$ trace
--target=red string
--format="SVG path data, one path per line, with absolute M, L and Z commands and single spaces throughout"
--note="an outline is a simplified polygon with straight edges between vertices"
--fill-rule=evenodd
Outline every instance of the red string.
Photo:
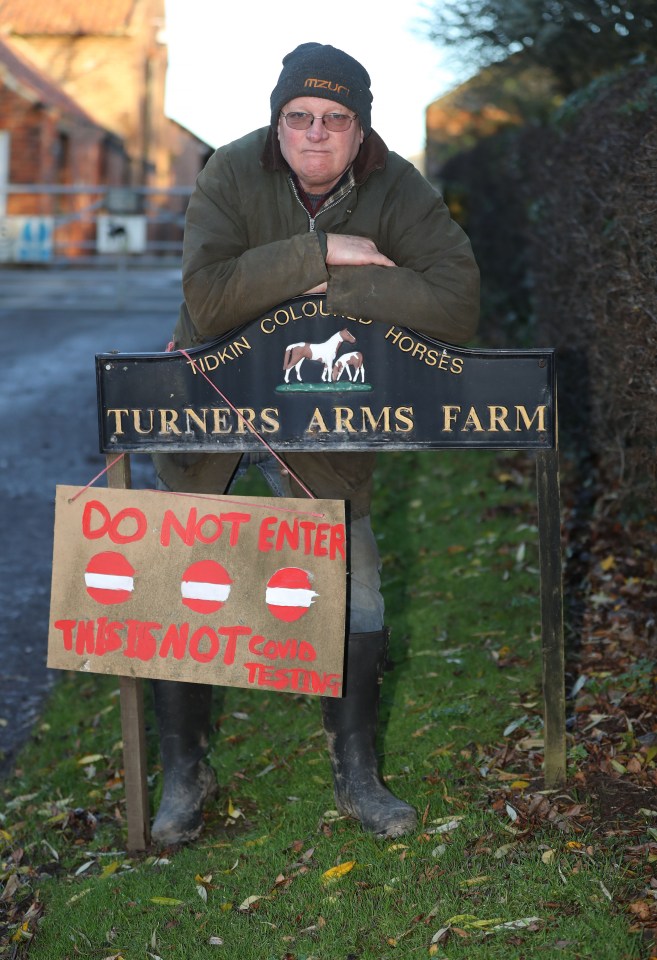
M 68 500 L 69 504 L 73 502 L 107 472 L 126 455 L 124 453 L 120 453 L 116 458 L 106 465 L 104 469 L 102 470 L 94 477 L 72 497 Z
M 262 436 L 257 432 L 248 419 L 243 416 L 239 411 L 199 366 L 195 362 L 184 348 L 178 348 L 180 353 L 184 355 L 195 370 L 202 375 L 209 384 L 220 396 L 229 407 L 258 439 L 268 451 L 293 478 L 305 492 L 309 498 L 316 499 L 312 493 L 277 454 Z
M 240 412 L 205 373 L 196 364 L 185 349 L 179 348 L 179 352 L 185 356 L 195 370 L 199 372 L 228 405 L 281 465 L 293 478 L 311 499 L 316 499 L 312 493 L 276 453 L 266 441 L 259 435 L 250 422 Z M 87 490 L 125 456 L 124 451 L 110 462 L 67 502 L 72 503 Z M 275 508 L 280 512 L 300 513 L 311 516 L 323 517 L 324 514 L 300 511 L 278 507 Z M 214 500 L 222 498 L 176 491 L 176 495 L 193 497 Z M 242 501 L 224 499 L 223 501 L 239 505 L 245 505 Z M 162 492 L 174 492 L 172 491 L 158 491 Z M 269 509 L 263 505 L 263 509 Z M 169 351 L 170 344 L 166 350 Z
M 280 507 L 278 504 L 272 506 L 268 504 L 254 504 L 249 501 L 243 501 L 231 498 L 224 495 L 215 495 L 165 490 L 158 488 L 150 492 L 173 494 L 177 496 L 216 501 L 233 505 L 248 507 L 256 507 L 263 510 L 268 510 L 275 509 L 277 512 L 288 513 L 301 516 L 307 516 L 319 518 L 324 518 L 327 514 L 310 511 L 304 511 L 291 508 Z

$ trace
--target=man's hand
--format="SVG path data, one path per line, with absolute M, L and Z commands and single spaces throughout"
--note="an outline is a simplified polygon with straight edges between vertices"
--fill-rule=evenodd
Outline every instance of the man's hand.
M 305 291 L 304 295 L 309 295 L 325 293 L 327 292 L 327 282 L 325 281 L 306 291 Z
M 326 261 L 327 265 L 378 265 L 390 267 L 397 266 L 394 262 L 380 252 L 372 240 L 364 237 L 327 233 L 327 254 Z

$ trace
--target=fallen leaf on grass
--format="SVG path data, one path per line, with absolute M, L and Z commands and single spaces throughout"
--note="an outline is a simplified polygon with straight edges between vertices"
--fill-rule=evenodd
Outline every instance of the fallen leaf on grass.
M 76 761 L 78 765 L 83 766 L 95 763 L 100 761 L 104 759 L 104 756 L 101 754 L 89 754 L 91 755 L 86 755 Z
M 18 875 L 14 873 L 10 875 L 4 889 L 0 895 L 0 901 L 9 901 L 13 896 L 15 892 L 20 885 L 20 881 Z
M 46 847 L 52 856 L 55 861 L 59 862 L 59 854 L 51 844 L 47 840 L 42 840 L 42 845 Z M 0 830 L 0 835 L 2 832 Z
M 544 739 L 541 737 L 526 737 L 515 744 L 516 749 L 524 751 L 529 751 L 535 749 L 544 749 Z
M 91 888 L 88 888 L 70 898 L 67 902 L 67 906 L 68 905 L 72 904 L 78 901 L 91 892 Z
M 241 912 L 248 912 L 254 904 L 262 898 L 261 895 L 253 895 L 248 897 L 241 903 L 237 909 Z
M 418 738 L 423 736 L 427 732 L 432 729 L 436 725 L 433 723 L 428 723 L 414 731 L 411 736 L 414 738 Z
M 348 861 L 331 868 L 324 872 L 321 877 L 322 883 L 327 884 L 338 880 L 351 871 L 356 864 L 356 861 Z
M 336 810 L 327 810 L 322 814 L 322 819 L 325 823 L 329 823 L 343 819 L 343 816 Z
M 240 817 L 244 818 L 244 814 L 242 812 L 239 808 L 234 806 L 231 798 L 228 798 L 227 811 L 227 815 L 228 819 L 234 823 Z
M 224 944 L 224 940 L 217 936 L 211 936 L 208 941 L 209 945 L 216 946 L 221 946 Z
M 525 723 L 528 719 L 528 715 L 526 714 L 517 719 L 510 723 L 504 728 L 502 736 L 508 736 Z
M 23 940 L 29 940 L 32 938 L 32 934 L 29 930 L 29 924 L 25 921 L 14 933 L 11 937 L 11 942 L 17 943 Z
M 493 773 L 496 779 L 503 781 L 516 781 L 519 779 L 526 781 L 532 780 L 530 774 L 513 772 L 501 770 L 494 770 Z
M 174 898 L 157 896 L 150 898 L 150 902 L 160 905 L 173 906 L 184 905 L 184 901 Z
M 501 859 L 504 857 L 518 846 L 518 843 L 515 841 L 502 845 L 494 851 L 494 859 Z
M 656 905 L 654 901 L 642 900 L 638 900 L 629 903 L 627 909 L 632 914 L 639 920 L 648 921 L 653 919 Z
M 264 776 L 276 769 L 276 763 L 271 763 L 266 766 L 259 772 L 256 775 L 256 779 Z
M 269 838 L 268 834 L 262 836 L 252 840 L 245 841 L 244 847 L 248 847 L 258 846 L 267 842 Z
M 611 902 L 613 902 L 613 897 L 612 895 L 602 881 L 600 879 L 599 884 L 601 889 L 605 897 Z
M 537 917 L 530 917 L 517 920 L 500 923 L 493 927 L 492 929 L 496 930 L 513 929 L 537 929 L 537 925 L 541 923 L 541 918 Z
M 483 875 L 464 880 L 460 882 L 460 886 L 464 886 L 471 887 L 480 885 L 490 880 L 492 876 L 488 875 Z
M 457 829 L 460 823 L 465 818 L 462 816 L 455 817 L 447 817 L 431 821 L 432 826 L 425 830 L 425 833 L 430 835 L 446 833 Z
M 447 938 L 451 929 L 449 925 L 441 928 L 435 933 L 431 939 L 431 944 L 437 944 L 445 941 Z
M 477 920 L 477 916 L 470 914 L 463 914 L 459 915 L 455 915 L 450 918 L 446 921 L 446 925 L 452 926 L 455 924 L 459 924 L 464 925 Z

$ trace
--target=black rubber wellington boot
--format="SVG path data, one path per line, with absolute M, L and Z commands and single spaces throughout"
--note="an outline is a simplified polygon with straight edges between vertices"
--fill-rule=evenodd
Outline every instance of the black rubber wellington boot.
M 396 797 L 384 786 L 379 777 L 376 744 L 379 698 L 388 640 L 388 630 L 383 631 L 351 634 L 348 639 L 346 696 L 342 698 L 321 698 L 322 713 L 334 779 L 335 797 L 338 812 L 361 821 L 363 829 L 383 837 L 397 837 L 413 831 L 418 823 L 415 808 Z
M 216 774 L 205 761 L 209 738 L 213 689 L 211 685 L 171 681 L 153 680 L 155 709 L 160 737 L 160 748 L 163 770 L 163 790 L 160 804 L 152 829 L 152 840 L 160 846 L 186 842 L 195 839 L 201 832 L 203 825 L 202 811 L 205 801 L 217 792 Z

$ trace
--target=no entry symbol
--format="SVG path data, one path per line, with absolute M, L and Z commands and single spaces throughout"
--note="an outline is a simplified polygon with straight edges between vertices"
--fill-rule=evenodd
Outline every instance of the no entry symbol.
M 87 565 L 85 573 L 85 583 L 89 596 L 99 603 L 106 605 L 118 604 L 124 602 L 130 598 L 134 588 L 134 569 L 127 559 L 118 552 L 109 551 L 97 554 L 92 558 Z
M 218 611 L 225 603 L 229 596 L 232 582 L 225 568 L 217 562 L 212 560 L 202 560 L 194 563 L 189 566 L 183 575 L 181 586 L 182 600 L 183 604 L 192 610 L 199 613 L 208 614 Z
M 311 576 L 308 572 L 296 567 L 287 567 L 279 570 L 269 579 L 266 589 L 265 601 L 268 609 L 273 616 L 284 622 L 294 622 L 305 615 L 314 599 L 318 594 L 312 590 L 311 581 Z

